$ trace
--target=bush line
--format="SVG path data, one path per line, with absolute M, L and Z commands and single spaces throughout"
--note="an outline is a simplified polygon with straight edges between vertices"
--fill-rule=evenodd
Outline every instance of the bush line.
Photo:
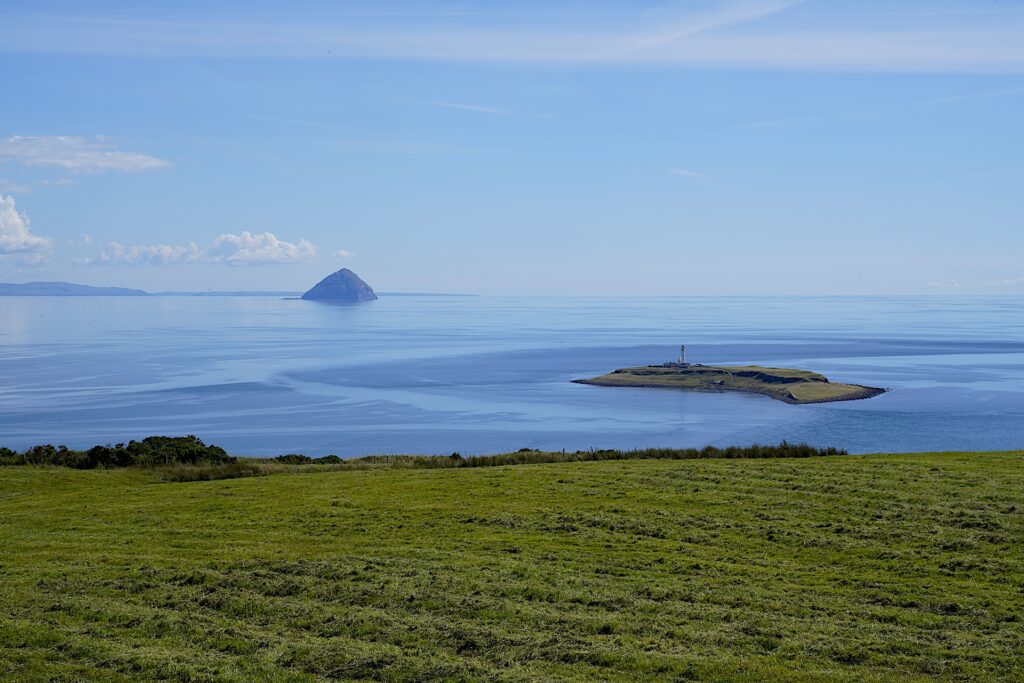
M 31 465 L 83 469 L 135 467 L 159 470 L 163 481 L 198 481 L 267 475 L 276 473 L 316 470 L 358 470 L 388 468 L 403 469 L 448 469 L 573 462 L 664 459 L 682 460 L 707 459 L 798 458 L 847 455 L 846 450 L 783 442 L 776 445 L 754 445 L 741 447 L 653 448 L 630 450 L 605 449 L 569 452 L 563 451 L 543 451 L 525 448 L 515 452 L 492 455 L 463 456 L 457 452 L 447 456 L 407 455 L 376 455 L 347 459 L 332 455 L 315 458 L 299 454 L 289 454 L 266 458 L 241 458 L 228 455 L 222 448 L 205 444 L 198 437 L 192 435 L 185 437 L 153 436 L 126 444 L 95 446 L 87 450 L 72 450 L 65 446 L 39 445 L 20 452 L 0 447 L 0 466 Z

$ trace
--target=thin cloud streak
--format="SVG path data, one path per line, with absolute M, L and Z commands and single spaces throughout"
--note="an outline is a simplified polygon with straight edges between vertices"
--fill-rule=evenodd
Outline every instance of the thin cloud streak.
M 1024 89 L 1020 88 L 1014 89 L 1006 89 L 976 93 L 972 93 L 935 98 L 923 101 L 918 104 L 931 105 L 951 103 L 966 102 L 977 100 L 1020 95 L 1024 94 Z
M 695 171 L 679 168 L 670 168 L 669 173 L 680 176 L 702 179 L 706 179 L 709 177 L 707 175 Z
M 345 133 L 348 137 L 324 140 L 321 145 L 345 153 L 359 153 L 389 155 L 477 155 L 506 154 L 504 150 L 481 148 L 454 144 L 390 138 L 384 133 L 368 131 L 361 131 L 353 127 L 327 123 L 279 117 L 242 113 L 241 117 L 257 121 L 340 132 Z
M 510 115 L 509 111 L 503 109 L 477 105 L 451 102 L 431 102 L 430 104 L 440 107 L 467 111 L 499 115 Z
M 0 193 L 4 192 L 12 194 L 27 193 L 31 192 L 31 188 L 30 186 L 0 178 Z
M 997 18 L 979 14 L 978 21 L 937 23 L 924 12 L 919 23 L 908 18 L 889 29 L 849 28 L 842 14 L 815 16 L 816 26 L 801 23 L 783 26 L 777 20 L 766 26 L 757 21 L 799 7 L 800 2 L 723 2 L 715 12 L 686 16 L 661 11 L 653 21 L 637 15 L 586 27 L 584 16 L 553 29 L 539 22 L 516 24 L 483 18 L 476 25 L 433 23 L 428 30 L 399 15 L 388 25 L 332 20 L 316 23 L 182 19 L 174 21 L 17 14 L 12 12 L 0 28 L 0 52 L 300 58 L 364 58 L 567 65 L 631 64 L 694 67 L 818 70 L 989 72 L 1024 72 L 1024 11 Z
M 427 142 L 411 140 L 367 139 L 345 139 L 332 141 L 331 146 L 337 151 L 342 153 L 392 155 L 398 156 L 441 155 L 452 155 L 456 156 L 465 155 L 501 155 L 508 154 L 506 150 L 468 146 L 455 144 Z
M 929 282 L 924 286 L 934 289 L 984 289 L 1001 288 L 1024 287 L 1024 277 L 1014 277 L 987 281 L 985 282 L 965 283 L 955 280 L 944 282 Z
M 135 172 L 170 166 L 170 162 L 143 153 L 118 151 L 112 148 L 102 136 L 91 139 L 72 136 L 28 136 L 14 135 L 0 141 L 0 163 L 9 162 L 32 167 L 53 167 L 75 172 Z
M 357 129 L 350 126 L 288 118 L 262 115 L 247 113 L 243 113 L 239 116 L 256 121 L 283 124 L 308 128 L 337 131 L 342 132 L 351 133 Z
M 675 3 L 671 4 L 668 9 L 648 13 L 648 19 L 661 19 L 658 23 L 664 25 L 664 29 L 647 31 L 635 34 L 635 38 L 646 37 L 644 41 L 650 47 L 669 44 L 684 38 L 708 31 L 750 22 L 791 8 L 804 2 L 804 0 L 740 0 L 732 3 L 727 3 L 715 10 L 692 17 L 682 16 Z
M 946 96 L 889 105 L 884 107 L 851 109 L 832 112 L 828 114 L 809 114 L 779 119 L 772 119 L 732 125 L 726 130 L 742 131 L 802 125 L 818 125 L 848 121 L 860 118 L 882 116 L 910 111 L 917 112 L 919 108 L 976 101 L 994 98 L 1024 95 L 1024 89 L 1003 89 L 999 90 Z

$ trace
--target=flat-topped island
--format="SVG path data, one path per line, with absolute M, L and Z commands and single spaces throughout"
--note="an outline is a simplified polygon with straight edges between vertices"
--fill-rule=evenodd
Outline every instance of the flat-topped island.
M 681 362 L 619 369 L 601 376 L 572 380 L 577 383 L 601 386 L 667 388 L 711 392 L 735 391 L 762 394 L 787 403 L 802 404 L 865 399 L 884 393 L 885 389 L 852 384 L 830 382 L 824 375 L 807 370 L 753 366 L 711 366 Z

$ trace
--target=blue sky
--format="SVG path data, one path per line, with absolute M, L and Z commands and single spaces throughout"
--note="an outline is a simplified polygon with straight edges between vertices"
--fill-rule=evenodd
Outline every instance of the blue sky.
M 1 0 L 0 10 L 0 281 L 58 280 L 159 289 L 304 289 L 333 269 L 349 266 L 378 289 L 509 294 L 839 294 L 1024 292 L 1024 3 L 1003 1 L 712 0 L 692 2 L 535 2 L 211 3 L 29 2 Z

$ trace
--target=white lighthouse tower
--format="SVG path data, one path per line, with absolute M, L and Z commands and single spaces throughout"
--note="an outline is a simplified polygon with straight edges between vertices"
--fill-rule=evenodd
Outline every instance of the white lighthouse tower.
M 680 352 L 678 362 L 679 366 L 686 366 L 687 364 L 685 358 L 685 345 L 680 345 Z

